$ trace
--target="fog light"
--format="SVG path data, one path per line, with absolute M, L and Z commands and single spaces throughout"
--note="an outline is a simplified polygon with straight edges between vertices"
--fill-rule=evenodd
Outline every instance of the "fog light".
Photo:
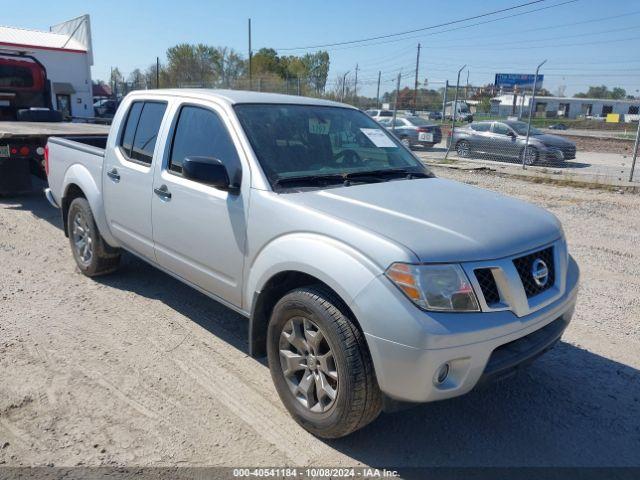
M 436 377 L 436 384 L 441 385 L 447 378 L 450 370 L 449 363 L 445 363 L 438 369 Z

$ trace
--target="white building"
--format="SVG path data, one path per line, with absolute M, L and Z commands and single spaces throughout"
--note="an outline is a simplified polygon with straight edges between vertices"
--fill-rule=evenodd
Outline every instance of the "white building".
M 542 96 L 535 99 L 535 116 L 549 118 L 568 118 L 572 119 L 589 116 L 606 117 L 609 113 L 620 114 L 621 121 L 636 121 L 640 112 L 640 100 L 615 100 L 605 99 L 561 97 Z M 512 93 L 491 98 L 491 115 L 506 116 L 514 115 L 519 116 L 528 115 L 531 95 L 516 95 L 514 112 L 514 97 Z
M 92 93 L 91 67 L 93 63 L 90 22 L 88 14 L 50 27 L 49 32 L 0 26 L 0 55 L 4 52 L 21 52 L 33 56 L 45 66 L 52 88 L 52 97 L 53 107 L 75 117 L 94 117 Z

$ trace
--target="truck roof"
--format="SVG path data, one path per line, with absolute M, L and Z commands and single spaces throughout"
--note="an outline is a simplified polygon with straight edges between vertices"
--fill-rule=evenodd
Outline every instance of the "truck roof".
M 350 105 L 345 104 L 328 100 L 301 96 L 238 90 L 187 88 L 169 89 L 145 90 L 135 91 L 129 94 L 133 97 L 153 95 L 159 95 L 187 97 L 209 99 L 214 99 L 225 102 L 230 105 L 241 104 L 288 104 L 330 106 L 348 108 L 355 108 Z

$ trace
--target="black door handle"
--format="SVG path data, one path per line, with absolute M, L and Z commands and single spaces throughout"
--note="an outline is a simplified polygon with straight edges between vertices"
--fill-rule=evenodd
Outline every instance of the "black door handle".
M 167 201 L 171 199 L 172 195 L 168 190 L 167 185 L 163 185 L 158 188 L 154 188 L 154 193 L 159 196 L 162 200 Z
M 107 176 L 116 183 L 118 183 L 119 182 L 121 177 L 120 176 L 118 172 L 114 167 L 113 169 L 107 172 Z

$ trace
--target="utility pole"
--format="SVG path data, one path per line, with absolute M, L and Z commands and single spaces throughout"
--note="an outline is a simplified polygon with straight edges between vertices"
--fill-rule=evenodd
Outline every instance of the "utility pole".
M 415 115 L 417 108 L 417 101 L 418 79 L 419 65 L 420 55 L 421 45 L 419 42 L 417 46 L 416 69 L 415 73 L 414 90 L 413 112 Z
M 159 85 L 160 67 L 159 57 L 157 57 L 156 60 L 156 87 L 157 89 L 160 88 Z
M 345 91 L 346 77 L 350 72 L 351 71 L 347 71 L 343 76 L 342 81 L 342 89 L 341 102 L 343 102 L 344 101 Z
M 380 89 L 381 75 L 381 71 L 378 72 L 377 92 L 376 99 L 377 97 L 376 108 L 380 108 L 380 100 L 379 102 L 380 94 Z
M 248 62 L 249 84 L 249 90 L 252 90 L 252 49 L 251 42 L 252 44 L 251 31 L 251 18 L 249 18 L 248 21 L 248 56 L 249 62 Z
M 397 113 L 398 101 L 400 84 L 401 76 L 401 70 L 398 74 L 397 81 L 395 98 L 394 103 L 394 107 L 392 123 L 392 131 L 395 131 L 395 125 Z
M 355 70 L 355 74 L 354 93 L 354 105 L 358 106 L 357 105 L 357 90 L 358 76 L 358 72 L 359 68 L 357 63 L 356 65 Z

